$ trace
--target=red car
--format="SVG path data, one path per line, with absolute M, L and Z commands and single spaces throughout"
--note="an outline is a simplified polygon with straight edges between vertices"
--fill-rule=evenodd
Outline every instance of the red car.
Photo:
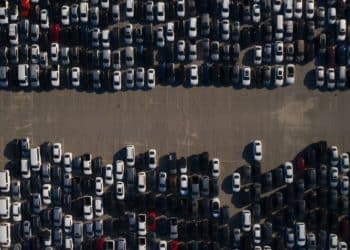
M 305 163 L 304 158 L 300 156 L 300 157 L 297 158 L 297 169 L 301 172 L 303 172 L 305 169 Z
M 21 16 L 25 18 L 28 18 L 29 16 L 31 6 L 30 1 L 31 0 L 21 0 Z
M 170 243 L 170 249 L 173 250 L 178 250 L 178 240 L 172 240 Z
M 157 227 L 157 222 L 156 213 L 152 211 L 149 213 L 148 220 L 148 230 L 152 231 L 156 231 Z
M 59 44 L 60 38 L 60 30 L 61 32 L 60 24 L 57 23 L 53 25 L 52 24 L 50 32 L 51 42 L 58 42 Z
M 104 248 L 104 240 L 105 242 L 104 237 L 101 237 L 97 239 L 96 248 L 96 250 L 103 250 Z

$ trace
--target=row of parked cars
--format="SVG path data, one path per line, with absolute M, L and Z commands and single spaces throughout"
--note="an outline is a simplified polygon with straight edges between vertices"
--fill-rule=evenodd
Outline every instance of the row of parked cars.
M 133 145 L 126 146 L 123 160 L 116 160 L 114 164 L 103 165 L 100 157 L 94 158 L 89 154 L 74 158 L 71 152 L 64 152 L 61 143 L 45 143 L 39 147 L 32 147 L 28 137 L 13 141 L 13 161 L 9 169 L 0 171 L 0 219 L 1 247 L 21 245 L 26 249 L 37 249 L 43 246 L 48 249 L 55 247 L 67 249 L 145 249 L 151 247 L 157 249 L 171 249 L 187 245 L 186 241 L 193 239 L 197 250 L 203 244 L 207 245 L 212 240 L 216 248 L 220 246 L 229 246 L 230 230 L 228 225 L 229 215 L 228 206 L 222 206 L 218 197 L 218 178 L 220 174 L 220 161 L 216 158 L 209 160 L 208 152 L 193 156 L 188 159 L 182 157 L 177 159 L 175 153 L 169 154 L 166 168 L 158 166 L 157 153 L 156 149 L 151 149 L 143 156 L 137 156 Z M 208 239 L 200 243 L 200 235 Z M 218 232 L 223 232 L 224 236 L 218 236 Z M 116 235 L 115 224 L 119 230 Z
M 349 233 L 348 225 L 349 221 L 349 153 L 345 152 L 340 154 L 336 145 L 328 147 L 324 140 L 307 147 L 291 162 L 286 162 L 282 166 L 262 174 L 260 172 L 261 167 L 258 160 L 251 165 L 245 165 L 234 173 L 232 177 L 233 187 L 233 195 L 237 196 L 244 208 L 241 213 L 241 227 L 233 228 L 234 240 L 234 249 L 262 249 L 264 245 L 271 245 L 276 249 L 292 248 L 321 249 L 348 249 Z

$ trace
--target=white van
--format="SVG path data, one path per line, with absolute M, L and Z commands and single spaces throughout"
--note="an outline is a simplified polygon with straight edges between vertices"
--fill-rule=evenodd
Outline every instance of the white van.
M 278 15 L 276 16 L 275 29 L 275 39 L 278 40 L 283 40 L 284 28 L 284 16 L 282 15 Z
M 31 167 L 33 171 L 40 171 L 41 166 L 41 162 L 40 147 L 35 147 L 37 148 L 31 148 L 30 151 L 30 159 Z
M 3 170 L 5 171 L 0 171 L 0 190 L 2 193 L 6 193 L 10 191 L 10 187 L 11 179 L 10 175 L 9 170 Z
M 126 148 L 126 162 L 127 166 L 131 167 L 135 165 L 135 146 L 133 145 L 127 145 Z
M 29 179 L 31 177 L 31 173 L 28 163 L 28 159 L 21 159 L 21 165 L 20 167 L 21 175 L 23 179 Z
M 0 197 L 0 218 L 5 220 L 10 218 L 10 211 L 11 202 L 10 197 L 6 196 L 7 197 Z
M 305 223 L 299 222 L 297 222 L 295 227 L 295 231 L 296 239 L 297 246 L 301 247 L 305 246 L 306 242 L 306 236 Z
M 127 0 L 126 3 L 126 17 L 129 18 L 133 18 L 134 16 L 134 0 Z
M 11 232 L 10 223 L 0 223 L 0 246 L 3 247 L 10 247 L 11 243 Z
M 28 71 L 29 67 L 28 64 L 19 64 L 18 67 L 18 82 L 20 87 L 25 87 L 29 86 L 28 79 Z

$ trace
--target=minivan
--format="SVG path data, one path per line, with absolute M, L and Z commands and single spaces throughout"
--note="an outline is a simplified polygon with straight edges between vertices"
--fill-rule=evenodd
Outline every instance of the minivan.
M 127 145 L 126 148 L 126 162 L 127 166 L 132 167 L 135 165 L 135 146 L 133 145 Z
M 296 242 L 299 247 L 301 247 L 305 246 L 306 242 L 306 234 L 305 223 L 299 222 L 297 222 L 295 226 L 295 230 Z
M 276 16 L 275 31 L 275 39 L 277 40 L 281 40 L 283 39 L 284 27 L 284 16 L 282 15 L 278 15 Z
M 29 67 L 28 64 L 19 64 L 18 67 L 18 82 L 20 87 L 27 87 L 29 85 L 28 80 L 28 71 Z
M 30 148 L 30 160 L 31 166 L 33 171 L 39 171 L 41 167 L 41 162 L 40 147 Z
M 0 224 L 0 246 L 3 247 L 10 247 L 11 243 L 11 230 L 10 223 L 6 223 L 4 222 Z

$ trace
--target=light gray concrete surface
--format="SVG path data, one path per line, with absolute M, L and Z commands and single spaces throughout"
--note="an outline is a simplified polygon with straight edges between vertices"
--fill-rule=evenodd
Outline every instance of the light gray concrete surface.
M 101 155 L 105 162 L 111 160 L 114 153 L 120 149 L 127 143 L 134 143 L 138 152 L 142 152 L 152 147 L 158 149 L 158 156 L 174 151 L 183 156 L 208 150 L 211 157 L 219 157 L 223 164 L 221 179 L 227 176 L 244 163 L 242 153 L 245 146 L 254 139 L 261 139 L 263 143 L 264 158 L 262 164 L 263 170 L 274 168 L 285 161 L 291 159 L 308 144 L 323 139 L 338 146 L 341 151 L 350 149 L 350 141 L 348 137 L 350 133 L 349 104 L 350 91 L 322 92 L 306 88 L 303 82 L 305 70 L 311 70 L 308 65 L 303 67 L 297 66 L 297 80 L 295 85 L 272 90 L 260 89 L 239 90 L 229 87 L 201 87 L 190 89 L 179 87 L 158 87 L 151 91 L 133 91 L 100 94 L 81 92 L 70 90 L 55 90 L 45 93 L 0 91 L 0 111 L 1 121 L 0 148 L 4 150 L 6 144 L 15 138 L 30 136 L 33 145 L 38 145 L 47 140 L 63 142 L 64 150 L 79 154 L 90 151 L 94 156 Z M 1 166 L 5 165 L 7 159 L 1 154 Z M 229 204 L 230 195 L 226 195 L 222 199 Z

